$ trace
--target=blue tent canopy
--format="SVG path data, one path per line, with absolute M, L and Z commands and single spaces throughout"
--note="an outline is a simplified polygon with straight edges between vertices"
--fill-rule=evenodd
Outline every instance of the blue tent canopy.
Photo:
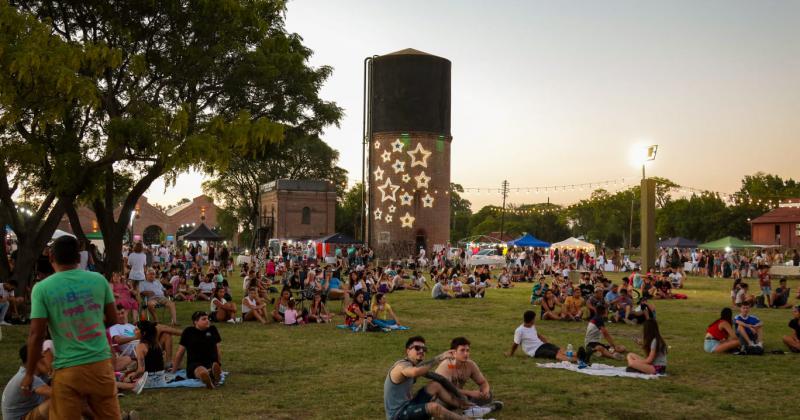
M 538 239 L 527 233 L 522 236 L 506 243 L 511 246 L 527 247 L 548 248 L 551 244 Z

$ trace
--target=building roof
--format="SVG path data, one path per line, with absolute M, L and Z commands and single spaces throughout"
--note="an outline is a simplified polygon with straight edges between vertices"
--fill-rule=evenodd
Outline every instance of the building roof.
M 261 192 L 265 192 L 277 190 L 303 191 L 324 192 L 335 192 L 335 189 L 330 182 L 323 180 L 294 180 L 281 179 L 261 185 Z
M 751 221 L 750 224 L 775 223 L 800 223 L 800 208 L 796 207 L 779 207 Z
M 193 200 L 179 205 L 170 208 L 165 211 L 166 216 L 172 216 L 185 209 L 189 207 L 193 204 Z

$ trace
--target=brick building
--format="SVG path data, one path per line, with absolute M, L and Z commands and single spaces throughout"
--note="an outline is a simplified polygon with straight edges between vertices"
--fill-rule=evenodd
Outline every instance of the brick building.
M 751 221 L 751 232 L 752 242 L 759 245 L 779 245 L 791 248 L 800 247 L 800 199 L 793 199 L 780 204 L 779 207 Z
M 217 226 L 217 207 L 209 196 L 200 195 L 189 202 L 169 209 L 165 212 L 149 203 L 147 197 L 143 196 L 138 200 L 134 210 L 136 214 L 132 224 L 134 239 L 138 240 L 142 239 L 148 244 L 160 242 L 161 237 L 174 241 L 177 234 L 183 234 L 191 230 L 190 225 L 198 225 L 202 222 L 212 228 Z M 95 213 L 88 207 L 79 207 L 77 211 L 81 226 L 85 233 L 100 232 Z M 57 228 L 69 232 L 73 231 L 68 219 L 65 215 Z M 119 217 L 119 208 L 115 212 L 115 217 Z
M 261 217 L 258 228 L 261 241 L 271 238 L 303 240 L 320 238 L 335 233 L 336 190 L 330 182 L 314 180 L 277 180 L 261 186 L 260 205 Z

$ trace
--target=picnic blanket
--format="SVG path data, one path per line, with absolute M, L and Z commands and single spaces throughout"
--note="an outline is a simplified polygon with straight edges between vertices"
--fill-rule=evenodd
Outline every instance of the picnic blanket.
M 623 377 L 643 379 L 656 379 L 661 375 L 653 375 L 631 372 L 627 372 L 625 367 L 619 367 L 597 363 L 595 363 L 582 369 L 579 369 L 577 364 L 561 361 L 563 362 L 551 363 L 537 363 L 537 367 L 544 368 L 563 369 L 594 376 L 617 377 Z
M 402 331 L 411 329 L 407 326 L 400 326 L 394 325 L 388 327 L 382 328 L 381 331 L 385 332 L 389 332 L 393 330 Z M 359 327 L 355 325 L 349 325 L 341 324 L 336 326 L 337 328 L 342 329 L 348 329 L 354 332 L 360 331 Z
M 188 379 L 185 368 L 174 373 L 168 372 L 155 372 L 149 373 L 144 389 L 171 388 L 177 388 L 181 387 L 196 388 L 206 387 L 200 379 Z M 223 372 L 219 381 L 219 385 L 223 384 L 229 372 Z

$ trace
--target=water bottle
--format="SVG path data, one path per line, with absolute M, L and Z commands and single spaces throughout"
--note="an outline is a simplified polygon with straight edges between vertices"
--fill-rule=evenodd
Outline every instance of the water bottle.
M 569 344 L 567 345 L 566 354 L 569 359 L 572 359 L 574 355 L 574 350 L 572 344 Z

